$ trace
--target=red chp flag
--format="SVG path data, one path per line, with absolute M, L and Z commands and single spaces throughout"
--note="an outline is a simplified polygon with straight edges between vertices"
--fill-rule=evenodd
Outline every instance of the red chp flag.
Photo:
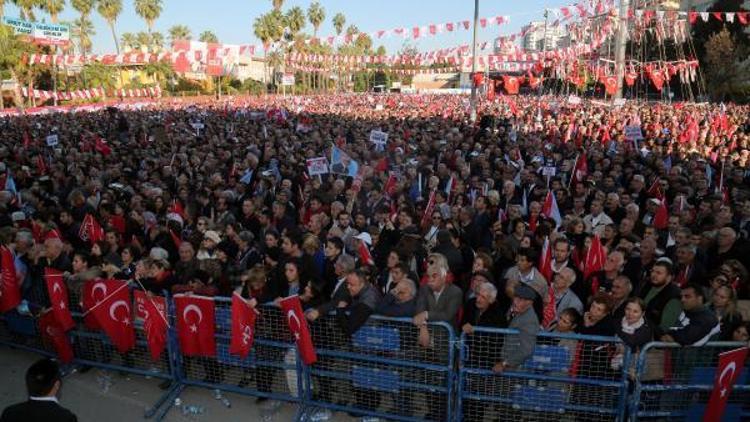
M 215 356 L 216 350 L 214 331 L 215 327 L 215 307 L 213 298 L 200 296 L 179 294 L 174 296 L 176 311 L 176 326 L 180 347 L 184 356 Z
M 714 384 L 714 388 L 710 397 L 703 419 L 705 421 L 720 421 L 734 384 L 741 373 L 750 348 L 744 347 L 735 350 L 724 352 L 719 355 L 719 361 L 716 373 L 716 378 Z
M 63 363 L 69 363 L 73 361 L 74 355 L 73 349 L 66 334 L 64 329 L 58 324 L 54 311 L 46 311 L 39 319 L 39 329 L 44 341 L 52 344 L 57 353 L 59 360 Z
M 106 297 L 106 287 L 101 284 L 102 280 L 97 279 L 95 280 L 89 280 L 84 283 L 82 292 L 81 303 L 81 308 L 85 311 L 89 311 L 94 308 L 95 305 Z M 95 316 L 92 312 L 87 312 L 84 316 L 84 324 L 87 329 L 94 330 L 100 330 L 101 328 Z
M 549 189 L 543 205 L 541 213 L 546 216 L 546 217 L 555 221 L 558 228 L 561 225 L 562 219 L 559 208 L 557 204 L 555 196 L 551 189 Z
M 239 294 L 235 293 L 232 297 L 231 312 L 231 339 L 229 352 L 239 356 L 243 359 L 246 359 L 251 350 L 254 340 L 256 317 L 256 312 Z
M 93 285 L 92 289 L 96 295 L 96 303 L 90 311 L 95 317 L 99 325 L 108 336 L 119 353 L 123 354 L 135 347 L 135 333 L 132 322 L 131 301 L 127 282 L 119 280 L 100 280 Z
M 7 246 L 1 246 L 0 251 L 1 256 L 0 260 L 2 271 L 0 278 L 0 313 L 4 313 L 17 307 L 21 301 L 21 297 L 16 274 L 13 254 Z
M 103 229 L 97 220 L 90 214 L 86 214 L 79 229 L 79 236 L 81 240 L 90 242 L 92 245 L 97 242 L 104 240 L 105 237 Z
M 510 76 L 504 75 L 503 80 L 504 87 L 508 95 L 514 95 L 518 94 L 520 85 L 519 78 L 514 76 Z
M 63 331 L 67 331 L 73 328 L 75 324 L 72 318 L 69 308 L 69 303 L 67 289 L 66 285 L 63 279 L 63 273 L 56 269 L 47 267 L 45 270 L 45 279 L 48 291 L 50 301 L 56 319 L 58 324 Z
M 606 253 L 598 235 L 595 235 L 592 239 L 591 245 L 586 254 L 584 266 L 584 279 L 587 279 L 592 274 L 602 269 L 607 257 Z
M 159 296 L 149 296 L 146 292 L 139 290 L 135 290 L 134 295 L 136 307 L 136 318 L 143 320 L 143 326 L 152 360 L 157 361 L 164 350 L 167 342 L 167 330 L 168 326 L 166 316 L 166 302 L 164 298 Z
M 307 365 L 312 365 L 317 361 L 317 357 L 306 320 L 303 314 L 301 303 L 297 294 L 289 297 L 282 299 L 280 303 L 281 308 L 286 317 L 289 328 L 294 338 L 302 360 Z

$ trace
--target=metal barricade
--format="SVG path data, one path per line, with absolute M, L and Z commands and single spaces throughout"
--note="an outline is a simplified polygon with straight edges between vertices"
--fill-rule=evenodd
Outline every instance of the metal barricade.
M 428 327 L 430 334 L 430 344 L 427 348 L 418 344 L 418 329 L 409 318 L 391 318 L 371 316 L 365 325 L 350 337 L 347 336 L 334 315 L 327 315 L 309 325 L 318 358 L 318 362 L 306 368 L 306 382 L 305 411 L 309 413 L 317 408 L 347 412 L 352 415 L 376 417 L 391 420 L 454 420 L 454 405 L 453 401 L 455 336 L 452 327 L 445 323 L 430 323 Z
M 278 307 L 271 305 L 263 305 L 258 307 L 259 314 L 256 321 L 253 348 L 245 360 L 228 352 L 231 339 L 231 298 L 215 297 L 215 323 L 216 357 L 187 357 L 178 352 L 175 359 L 178 379 L 181 385 L 178 394 L 185 386 L 192 386 L 225 391 L 283 401 L 297 403 L 299 410 L 303 392 L 302 366 L 284 316 Z M 169 410 L 170 404 L 160 414 L 158 419 L 163 418 Z
M 46 344 L 43 340 L 38 328 L 38 318 L 30 314 L 19 314 L 15 309 L 4 314 L 0 315 L 0 344 L 8 347 L 33 352 L 45 356 L 54 357 L 56 354 L 51 344 Z
M 498 420 L 573 421 L 609 421 L 622 420 L 627 402 L 627 370 L 630 364 L 630 351 L 613 337 L 556 334 L 539 332 L 533 353 L 521 366 L 499 372 L 493 372 L 493 366 L 507 358 L 519 345 L 518 330 L 475 327 L 472 334 L 463 333 L 461 337 L 458 396 L 459 415 L 458 420 L 469 421 Z
M 89 368 L 96 368 L 118 372 L 139 375 L 149 378 L 154 378 L 156 382 L 164 383 L 165 392 L 144 415 L 147 419 L 154 416 L 161 406 L 165 403 L 174 395 L 177 388 L 175 368 L 172 363 L 176 355 L 175 339 L 171 329 L 167 331 L 167 343 L 165 351 L 155 362 L 150 354 L 142 320 L 136 318 L 133 325 L 135 329 L 136 339 L 135 347 L 126 353 L 122 354 L 117 351 L 108 336 L 102 330 L 89 328 L 85 321 L 85 312 L 81 309 L 80 292 L 70 288 L 69 293 L 69 306 L 73 318 L 76 322 L 76 327 L 68 332 L 74 352 L 74 363 L 81 366 L 85 370 Z M 136 305 L 132 297 L 130 309 L 135 311 Z M 168 314 L 173 315 L 173 309 L 169 308 Z M 167 303 L 172 302 L 167 299 Z
M 701 421 L 709 398 L 713 389 L 716 370 L 720 353 L 746 346 L 746 344 L 729 342 L 710 342 L 702 346 L 694 347 L 684 347 L 674 343 L 651 342 L 645 346 L 638 357 L 635 385 L 630 406 L 631 420 L 676 420 Z M 738 421 L 750 419 L 750 358 L 738 378 L 728 401 L 722 421 Z

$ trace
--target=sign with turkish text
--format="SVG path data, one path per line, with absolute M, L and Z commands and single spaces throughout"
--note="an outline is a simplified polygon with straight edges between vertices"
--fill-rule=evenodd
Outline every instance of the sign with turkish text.
M 318 157 L 314 158 L 308 159 L 306 161 L 307 170 L 309 175 L 312 176 L 326 174 L 329 172 L 328 161 L 327 157 Z

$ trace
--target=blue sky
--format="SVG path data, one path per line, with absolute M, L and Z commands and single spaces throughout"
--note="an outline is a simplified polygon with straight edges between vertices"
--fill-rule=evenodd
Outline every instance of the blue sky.
M 326 19 L 319 32 L 321 36 L 335 34 L 330 20 L 338 12 L 343 12 L 347 19 L 347 26 L 353 23 L 362 31 L 370 32 L 381 29 L 418 26 L 472 19 L 474 0 L 383 0 L 370 1 L 354 0 L 320 0 L 326 12 Z M 245 2 L 222 0 L 201 1 L 195 0 L 164 0 L 162 14 L 155 24 L 155 29 L 167 34 L 167 29 L 176 24 L 186 24 L 192 29 L 194 39 L 204 30 L 213 30 L 222 42 L 236 44 L 259 44 L 252 33 L 252 23 L 257 16 L 271 9 L 271 0 L 252 0 Z M 574 2 L 561 0 L 480 0 L 480 18 L 506 14 L 511 17 L 511 22 L 502 26 L 490 25 L 478 33 L 479 41 L 490 41 L 499 35 L 517 32 L 525 24 L 532 20 L 541 20 L 544 7 L 558 7 Z M 472 30 L 462 30 L 452 33 L 445 33 L 411 42 L 421 51 L 451 47 L 470 43 Z M 137 32 L 146 29 L 145 23 L 136 15 L 132 0 L 124 0 L 122 13 L 116 25 L 118 36 L 125 32 Z M 114 42 L 105 21 L 94 12 L 92 18 L 96 32 L 93 41 L 95 54 L 115 52 Z M 376 46 L 383 43 L 389 54 L 395 54 L 404 44 L 404 38 L 391 36 L 374 41 Z M 306 10 L 312 0 L 286 0 L 283 6 L 285 10 L 294 6 L 299 6 Z M 61 20 L 73 20 L 77 15 L 68 1 L 66 9 L 61 15 Z M 19 16 L 17 9 L 6 2 L 5 15 L 13 17 Z M 38 20 L 45 14 L 36 11 Z M 310 25 L 305 30 L 312 33 Z

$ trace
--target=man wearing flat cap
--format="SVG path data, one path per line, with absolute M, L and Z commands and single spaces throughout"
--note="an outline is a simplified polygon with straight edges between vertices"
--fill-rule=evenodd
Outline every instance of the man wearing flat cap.
M 503 360 L 494 364 L 493 371 L 500 372 L 517 368 L 528 358 L 533 354 L 536 341 L 536 336 L 540 326 L 539 320 L 533 308 L 534 301 L 537 297 L 536 291 L 527 285 L 520 284 L 515 287 L 513 300 L 511 310 L 511 320 L 508 328 L 519 330 L 518 336 L 509 336 L 506 340 L 503 349 Z

